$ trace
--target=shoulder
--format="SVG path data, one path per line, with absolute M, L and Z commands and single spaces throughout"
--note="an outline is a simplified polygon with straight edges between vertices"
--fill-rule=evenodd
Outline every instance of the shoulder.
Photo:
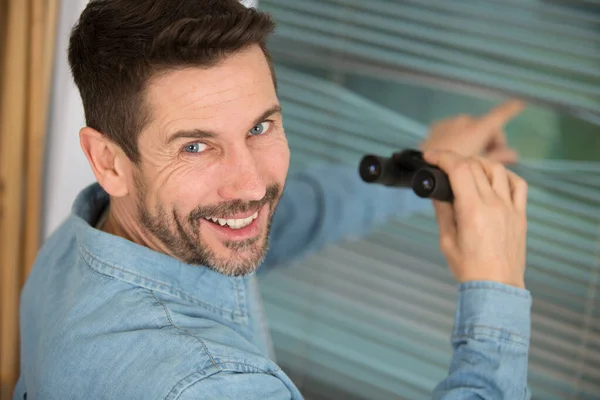
M 88 296 L 77 296 L 75 303 L 58 306 L 51 314 L 37 315 L 39 326 L 33 326 L 24 344 L 35 347 L 25 351 L 23 368 L 27 390 L 43 398 L 86 398 L 90 399 L 111 398 L 146 399 L 184 399 L 200 390 L 206 393 L 218 392 L 225 376 L 242 374 L 247 377 L 246 387 L 263 386 L 279 386 L 281 371 L 271 360 L 254 351 L 250 345 L 238 345 L 245 341 L 235 330 L 216 321 L 205 318 L 197 318 L 195 329 L 176 326 L 150 290 L 133 287 L 119 287 L 120 281 L 98 288 L 91 287 Z M 96 279 L 108 279 L 99 275 Z M 203 398 L 222 398 L 211 396 Z M 62 301 L 69 302 L 64 296 Z
M 221 398 L 222 383 L 246 381 L 245 388 L 263 388 L 277 393 L 285 376 L 279 368 L 240 333 L 237 323 L 220 320 L 181 298 L 171 297 L 167 301 L 160 294 L 101 273 L 88 263 L 82 255 L 85 250 L 78 245 L 75 229 L 66 223 L 46 243 L 28 280 L 21 307 L 22 347 L 22 376 L 24 387 L 32 398 L 75 398 L 182 399 L 191 398 Z
M 160 320 L 156 326 L 145 327 L 140 326 L 117 332 L 107 334 L 83 345 L 72 348 L 70 359 L 93 360 L 89 365 L 92 373 L 81 376 L 84 380 L 82 388 L 87 387 L 81 393 L 89 393 L 88 387 L 93 384 L 95 393 L 110 398 L 147 399 L 151 398 L 172 399 L 226 398 L 224 394 L 232 391 L 231 385 L 241 384 L 245 389 L 264 386 L 277 387 L 283 386 L 278 376 L 283 373 L 270 359 L 223 342 L 223 338 L 237 335 L 235 331 L 213 321 L 204 321 L 202 329 L 198 329 L 194 332 L 175 327 L 166 321 Z M 86 380 L 93 376 L 93 381 Z

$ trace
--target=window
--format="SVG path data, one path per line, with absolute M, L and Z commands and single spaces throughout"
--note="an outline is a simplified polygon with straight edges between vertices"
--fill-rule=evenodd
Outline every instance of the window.
M 531 105 L 506 128 L 510 143 L 520 151 L 523 160 L 515 169 L 530 184 L 527 286 L 534 296 L 529 382 L 536 399 L 600 399 L 600 112 L 600 8 L 579 2 L 465 0 L 449 2 L 426 0 L 260 0 L 260 8 L 272 13 L 279 25 L 270 45 L 276 65 L 288 137 L 292 151 L 292 171 L 320 161 L 355 165 L 366 152 L 389 154 L 398 149 L 416 146 L 432 122 L 458 113 L 483 113 L 507 96 L 524 97 Z M 449 336 L 454 318 L 456 286 L 437 247 L 437 227 L 430 213 L 390 222 L 362 240 L 333 245 L 294 266 L 276 269 L 261 277 L 262 292 L 279 363 L 309 399 L 425 399 L 446 374 L 451 354 Z

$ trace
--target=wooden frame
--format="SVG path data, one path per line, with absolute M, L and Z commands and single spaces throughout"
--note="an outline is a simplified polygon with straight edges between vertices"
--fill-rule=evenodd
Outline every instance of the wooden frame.
M 39 246 L 42 190 L 42 170 L 44 159 L 44 142 L 54 50 L 55 34 L 59 0 L 0 0 L 0 26 L 5 26 L 3 34 L 5 46 L 1 48 L 0 63 L 0 273 L 0 372 L 0 400 L 11 400 L 19 370 L 18 308 L 20 290 L 33 262 Z

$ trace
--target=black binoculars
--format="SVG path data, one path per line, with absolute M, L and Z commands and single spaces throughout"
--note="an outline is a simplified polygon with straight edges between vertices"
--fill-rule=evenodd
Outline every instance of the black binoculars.
M 373 155 L 365 155 L 359 164 L 359 173 L 364 182 L 396 187 L 412 188 L 416 196 L 448 202 L 453 202 L 453 194 L 447 174 L 437 167 L 428 163 L 424 160 L 420 151 L 409 149 L 394 153 L 390 158 Z

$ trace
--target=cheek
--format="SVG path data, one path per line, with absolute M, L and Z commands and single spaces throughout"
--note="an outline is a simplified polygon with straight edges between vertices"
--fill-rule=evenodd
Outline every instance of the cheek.
M 158 193 L 158 197 L 163 205 L 168 205 L 168 208 L 174 208 L 181 214 L 185 215 L 199 206 L 210 203 L 210 193 L 215 191 L 211 177 L 210 168 L 201 168 L 192 161 L 171 168 L 162 170 L 155 178 L 153 183 L 155 192 Z
M 268 176 L 268 180 L 264 183 L 276 183 L 283 185 L 286 178 L 290 159 L 290 153 L 287 141 L 284 136 L 273 141 L 270 145 L 257 149 L 259 153 L 256 160 L 260 160 L 261 170 Z

